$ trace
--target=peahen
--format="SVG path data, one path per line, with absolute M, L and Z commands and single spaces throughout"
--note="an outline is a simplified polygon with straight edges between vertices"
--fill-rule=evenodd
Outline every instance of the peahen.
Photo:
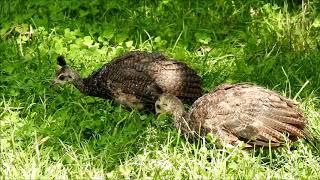
M 221 85 L 215 90 L 203 96 L 196 100 L 188 112 L 185 111 L 184 106 L 180 100 L 171 94 L 164 94 L 160 96 L 155 105 L 156 113 L 167 113 L 172 114 L 175 120 L 175 125 L 187 137 L 196 135 L 205 136 L 209 133 L 214 134 L 222 144 L 229 144 L 234 145 L 243 144 L 247 147 L 251 147 L 255 145 L 266 147 L 276 147 L 280 146 L 286 142 L 286 140 L 291 141 L 307 137 L 309 133 L 306 133 L 305 128 L 307 122 L 302 111 L 298 109 L 297 105 L 285 97 L 275 92 L 259 86 L 246 83 L 238 84 L 225 84 Z M 285 138 L 284 134 L 288 135 L 288 138 Z
M 104 65 L 86 78 L 82 78 L 77 71 L 68 66 L 63 56 L 58 56 L 57 61 L 59 68 L 56 73 L 54 84 L 63 84 L 67 82 L 72 84 L 83 93 L 87 95 L 108 99 L 113 99 L 120 104 L 141 110 L 141 109 L 154 110 L 154 104 L 155 102 L 161 94 L 166 93 L 176 96 L 186 102 L 192 102 L 202 95 L 201 83 L 201 79 L 194 70 L 190 68 L 184 63 L 170 59 L 159 53 L 150 53 L 135 51 L 114 59 L 110 62 Z

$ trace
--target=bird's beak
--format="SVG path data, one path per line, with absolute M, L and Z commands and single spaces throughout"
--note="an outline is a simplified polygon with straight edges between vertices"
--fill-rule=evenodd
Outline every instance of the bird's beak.
M 165 116 L 169 114 L 168 112 L 156 112 L 156 116 Z
M 156 115 L 159 116 L 163 114 L 167 114 L 164 112 L 163 112 L 155 110 Z

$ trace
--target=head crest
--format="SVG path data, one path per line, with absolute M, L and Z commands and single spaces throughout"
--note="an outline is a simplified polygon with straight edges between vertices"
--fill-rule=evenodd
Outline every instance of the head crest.
M 61 66 L 66 66 L 67 64 L 65 60 L 64 56 L 60 55 L 57 59 L 57 64 Z

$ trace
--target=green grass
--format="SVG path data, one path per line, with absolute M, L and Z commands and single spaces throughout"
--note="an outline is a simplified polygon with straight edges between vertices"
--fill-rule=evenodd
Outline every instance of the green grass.
M 95 1 L 50 1 L 15 1 L 1 0 L 0 5 L 0 133 L 1 140 L 0 171 L 0 179 L 37 179 L 41 178 L 72 179 L 134 179 L 138 178 L 145 179 L 253 179 L 312 179 L 319 178 L 320 166 L 320 151 L 313 147 L 303 140 L 276 150 L 264 150 L 258 149 L 247 151 L 236 148 L 222 148 L 207 140 L 188 142 L 182 138 L 174 127 L 171 118 L 126 109 L 109 101 L 85 96 L 72 86 L 50 88 L 56 67 L 56 57 L 60 54 L 65 54 L 71 66 L 79 70 L 84 76 L 113 58 L 131 50 L 159 51 L 186 63 L 197 71 L 204 79 L 203 87 L 207 92 L 223 82 L 239 82 L 250 81 L 277 91 L 297 101 L 309 120 L 309 129 L 314 139 L 320 139 L 320 3 L 316 1 L 305 1 L 303 6 L 295 1 L 266 1 L 260 0 L 240 1 L 222 0 L 207 2 L 193 0 L 131 1 L 127 0 Z M 30 31 L 30 26 L 34 29 L 31 40 L 24 33 Z

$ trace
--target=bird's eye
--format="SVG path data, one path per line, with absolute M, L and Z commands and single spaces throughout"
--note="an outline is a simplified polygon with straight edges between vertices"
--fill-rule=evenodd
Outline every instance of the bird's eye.
M 64 80 L 65 78 L 65 76 L 59 76 L 59 80 Z

